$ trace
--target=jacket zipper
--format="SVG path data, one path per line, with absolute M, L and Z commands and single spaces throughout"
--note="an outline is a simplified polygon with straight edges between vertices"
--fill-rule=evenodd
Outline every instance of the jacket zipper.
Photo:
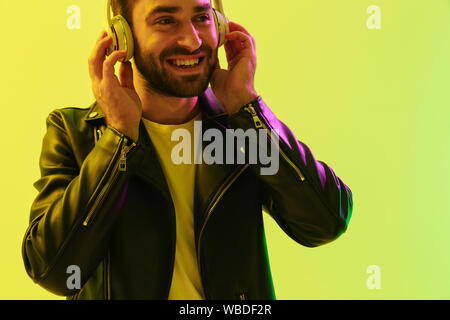
M 107 182 L 106 181 L 106 186 L 102 189 L 101 193 L 96 197 L 95 202 L 83 222 L 83 226 L 87 227 L 89 223 L 94 216 L 97 211 L 97 209 L 103 202 L 105 198 L 118 176 L 118 172 L 122 171 L 126 171 L 126 161 L 127 161 L 126 157 L 130 150 L 137 145 L 133 142 L 129 147 L 124 143 L 124 139 L 122 137 L 121 144 L 121 151 L 120 158 L 119 162 L 115 163 L 111 176 Z M 114 160 L 116 157 L 114 155 Z
M 266 130 L 270 137 L 273 142 L 277 142 L 273 139 L 272 132 L 268 128 L 263 121 L 261 121 L 256 112 L 252 104 L 249 104 L 249 106 L 244 108 L 244 110 L 248 112 L 252 117 L 256 128 L 263 128 Z M 281 147 L 278 142 L 278 149 L 279 151 L 282 156 L 286 161 L 295 171 L 299 177 L 301 181 L 305 181 L 305 178 L 301 171 L 286 155 L 281 148 Z
M 130 146 L 127 146 L 125 143 L 123 147 L 122 146 L 121 156 L 119 162 L 119 171 L 127 172 L 127 155 L 130 150 L 136 146 L 137 145 L 133 142 Z
M 201 239 L 206 225 L 213 211 L 222 197 L 229 188 L 236 180 L 245 170 L 250 165 L 246 164 L 244 166 L 240 167 L 238 172 L 224 183 L 220 187 L 216 193 L 213 198 L 214 199 L 209 205 L 206 211 L 207 213 L 205 220 L 202 225 L 199 235 L 198 245 L 197 252 L 197 260 L 200 274 L 202 278 L 202 271 L 200 255 L 201 249 Z M 205 292 L 205 296 L 207 296 L 206 289 L 206 285 L 202 285 Z

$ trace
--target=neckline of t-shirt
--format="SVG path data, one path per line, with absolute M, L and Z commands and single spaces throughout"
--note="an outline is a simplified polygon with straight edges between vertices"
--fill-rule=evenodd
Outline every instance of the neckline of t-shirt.
M 199 121 L 202 119 L 202 115 L 201 110 L 197 115 L 187 122 L 180 124 L 163 124 L 157 123 L 147 119 L 143 118 L 142 119 L 144 123 L 147 128 L 160 131 L 164 131 L 180 129 L 189 129 L 193 127 L 194 125 L 194 121 Z

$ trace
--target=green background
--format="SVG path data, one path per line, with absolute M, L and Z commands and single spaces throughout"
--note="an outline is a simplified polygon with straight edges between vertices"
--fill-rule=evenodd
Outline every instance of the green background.
M 316 159 L 326 162 L 353 191 L 354 211 L 348 230 L 337 241 L 318 248 L 303 248 L 287 237 L 269 216 L 265 214 L 266 234 L 277 299 L 449 299 L 450 189 L 449 113 L 450 99 L 450 0 L 412 1 L 351 0 L 343 1 L 320 0 L 252 1 L 224 0 L 224 7 L 229 19 L 243 25 L 256 39 L 258 63 L 255 88 L 271 109 L 313 152 Z M 38 192 L 31 186 L 40 176 L 38 164 L 46 117 L 53 109 L 68 106 L 88 107 L 94 99 L 88 74 L 87 59 L 100 32 L 105 26 L 105 1 L 67 0 L 30 2 L 1 0 L 2 60 L 1 95 L 1 226 L 0 299 L 61 299 L 33 283 L 26 274 L 21 257 L 21 243 L 28 221 L 30 206 Z M 65 10 L 73 4 L 81 8 L 81 29 L 69 30 L 65 24 L 70 15 Z M 369 276 L 366 271 L 370 265 L 380 266 L 382 288 L 370 290 L 365 284 Z M 366 22 L 370 15 L 365 12 L 371 4 L 381 8 L 381 29 L 368 30 Z

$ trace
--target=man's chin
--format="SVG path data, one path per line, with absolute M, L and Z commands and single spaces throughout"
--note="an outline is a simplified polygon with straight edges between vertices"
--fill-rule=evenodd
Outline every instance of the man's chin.
M 179 86 L 175 88 L 171 88 L 171 90 L 166 90 L 169 92 L 165 92 L 169 95 L 181 98 L 186 98 L 195 97 L 200 95 L 204 93 L 208 87 L 209 83 L 209 82 L 205 84 L 207 85 L 198 86 L 194 86 L 194 87 L 184 84 L 183 86 Z
M 208 87 L 210 79 L 204 74 L 199 75 L 183 75 L 179 77 L 172 77 L 172 81 L 166 84 L 167 93 L 174 96 L 179 97 L 194 97 L 203 94 Z

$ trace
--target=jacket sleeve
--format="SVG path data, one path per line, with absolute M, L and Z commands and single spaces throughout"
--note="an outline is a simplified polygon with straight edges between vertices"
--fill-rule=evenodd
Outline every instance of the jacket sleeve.
M 80 166 L 76 162 L 70 138 L 66 131 L 65 122 L 59 111 L 55 110 L 47 117 L 47 130 L 43 140 L 39 164 L 42 176 L 34 183 L 34 187 L 38 190 L 38 194 L 32 204 L 30 212 L 30 221 L 22 243 L 22 255 L 27 273 L 34 281 L 54 294 L 68 296 L 78 292 L 67 287 L 68 266 L 75 265 L 80 268 L 82 287 L 106 253 L 108 237 L 126 196 L 127 188 L 127 171 L 119 171 L 119 158 L 126 158 L 128 167 L 136 167 L 143 158 L 143 151 L 139 143 L 134 143 L 131 139 L 112 127 L 107 126 L 102 136 Z
M 289 128 L 277 118 L 260 97 L 254 100 L 229 117 L 229 125 L 231 129 L 252 129 L 264 130 L 265 137 L 264 144 L 261 137 L 256 140 L 258 151 L 260 147 L 272 156 L 268 149 L 273 148 L 278 158 L 278 167 L 275 173 L 267 174 L 262 174 L 261 168 L 269 167 L 258 162 L 250 165 L 251 169 L 262 181 L 262 195 L 263 207 L 274 219 L 287 235 L 297 242 L 308 247 L 313 247 L 325 244 L 339 237 L 347 228 L 352 212 L 352 192 L 326 163 L 316 160 L 308 147 L 296 138 Z

